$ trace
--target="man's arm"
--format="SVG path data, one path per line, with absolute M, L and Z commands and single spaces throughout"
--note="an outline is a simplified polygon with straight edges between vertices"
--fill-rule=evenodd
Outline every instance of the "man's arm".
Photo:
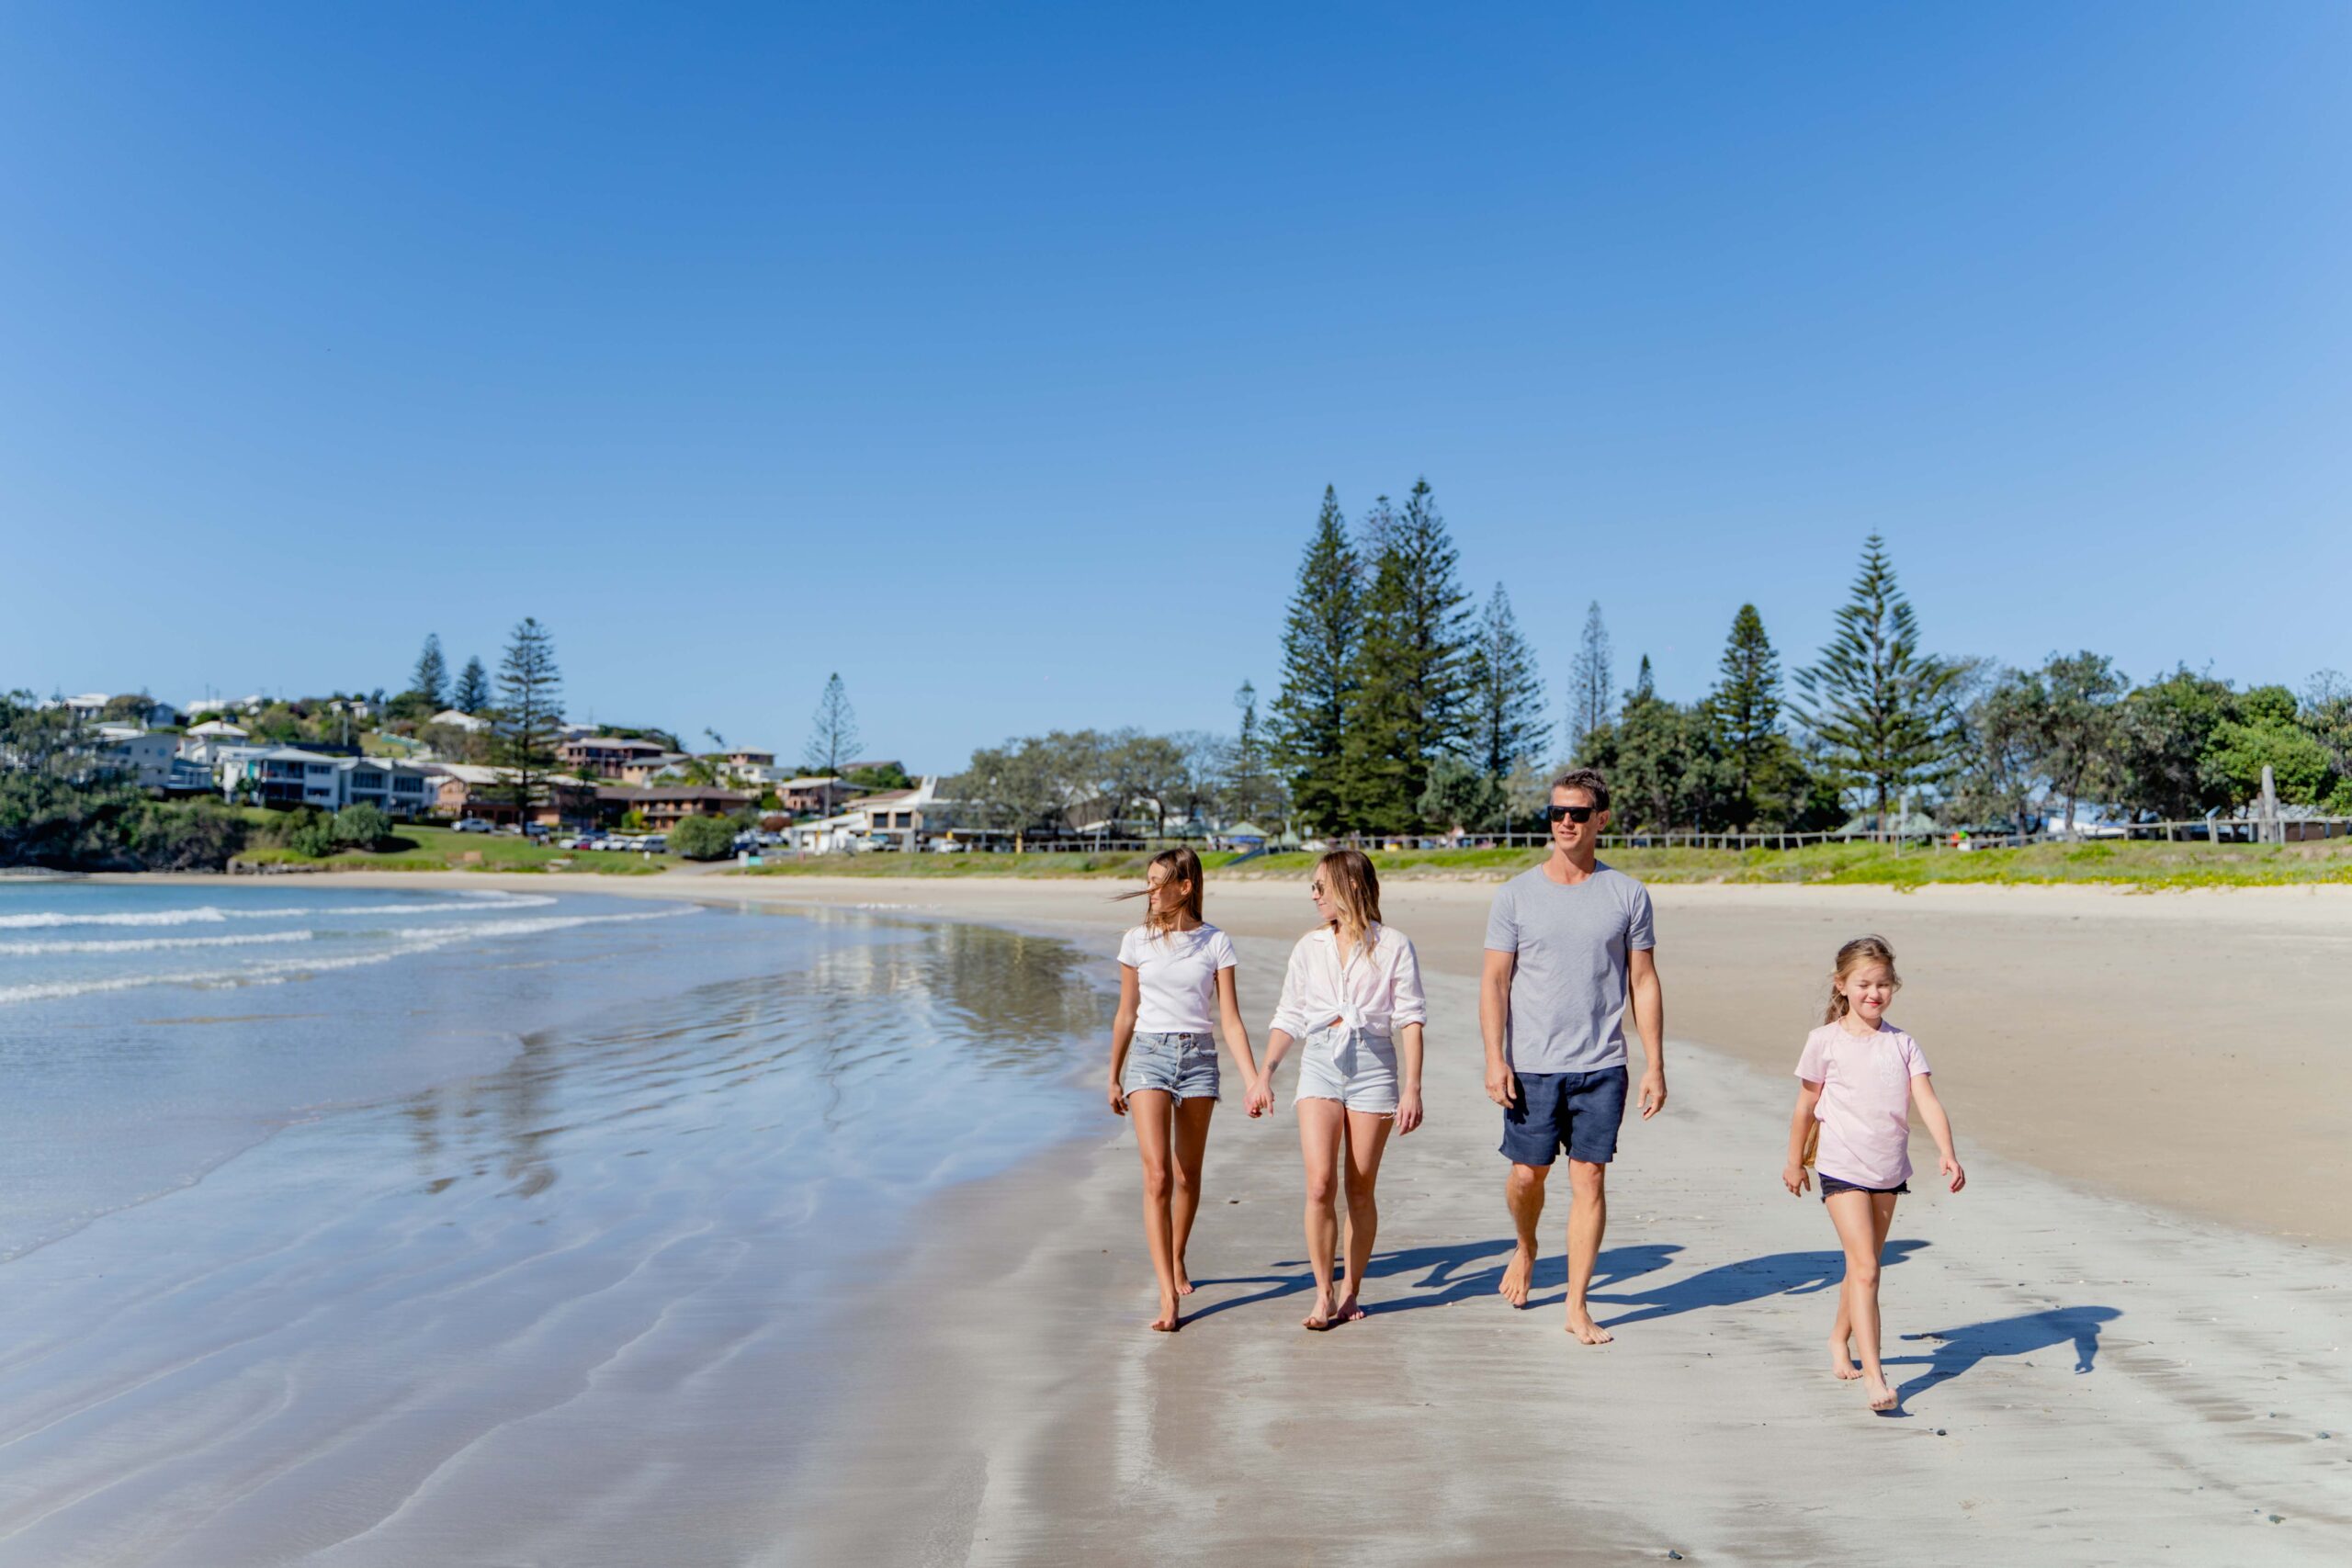
M 1639 1091 L 1641 1115 L 1646 1120 L 1664 1108 L 1668 1097 L 1663 1059 L 1663 1013 L 1662 988 L 1652 949 L 1635 949 L 1628 954 L 1630 1001 L 1647 1063 Z
M 1490 949 L 1485 952 L 1480 991 L 1479 1018 L 1486 1055 L 1486 1086 L 1487 1094 L 1497 1104 L 1508 1107 L 1517 1099 L 1516 1080 L 1509 1066 L 1506 1052 L 1510 986 L 1517 954 Z

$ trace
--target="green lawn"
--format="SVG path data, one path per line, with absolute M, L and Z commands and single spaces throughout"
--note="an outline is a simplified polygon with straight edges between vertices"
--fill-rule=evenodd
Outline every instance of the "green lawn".
M 1775 850 L 1626 849 L 1604 852 L 1602 859 L 1646 881 L 1668 883 L 1872 885 L 1908 888 L 1934 884 L 2109 885 L 2148 889 L 2352 883 L 2352 840 L 2273 846 L 2117 841 L 1955 852 L 1855 843 Z M 994 854 L 875 853 L 784 860 L 741 874 L 774 875 L 1093 877 L 1140 879 L 1150 855 L 1135 852 Z M 1372 857 L 1385 878 L 1483 876 L 1502 879 L 1540 862 L 1540 849 L 1382 851 Z M 1262 855 L 1230 872 L 1243 878 L 1305 878 L 1317 857 L 1308 852 Z M 1203 855 L 1204 869 L 1218 871 L 1238 858 L 1228 852 Z
M 407 825 L 397 829 L 391 849 L 374 852 L 347 851 L 315 860 L 279 846 L 253 845 L 236 857 L 243 864 L 281 864 L 334 870 L 434 871 L 462 870 L 509 873 L 602 873 L 635 875 L 659 872 L 684 863 L 678 856 L 601 852 L 576 852 L 543 847 L 520 836 L 502 834 L 461 834 L 444 828 Z

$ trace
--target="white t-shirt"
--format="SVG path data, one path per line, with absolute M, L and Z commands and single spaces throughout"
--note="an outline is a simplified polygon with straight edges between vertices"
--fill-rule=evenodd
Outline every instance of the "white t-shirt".
M 1211 1033 L 1218 1010 L 1216 998 L 1217 971 L 1236 967 L 1238 959 L 1230 939 L 1219 929 L 1205 923 L 1189 931 L 1170 931 L 1157 935 L 1141 926 L 1130 930 L 1122 937 L 1118 962 L 1137 971 L 1140 995 L 1136 1030 L 1144 1033 Z

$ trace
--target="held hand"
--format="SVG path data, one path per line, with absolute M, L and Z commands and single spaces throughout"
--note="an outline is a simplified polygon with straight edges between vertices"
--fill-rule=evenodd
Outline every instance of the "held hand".
M 1268 1077 L 1262 1077 L 1251 1083 L 1245 1095 L 1245 1108 L 1249 1116 L 1254 1119 L 1263 1115 L 1272 1107 L 1273 1094 Z
M 1939 1159 L 1939 1169 L 1949 1179 L 1949 1191 L 1957 1193 L 1964 1187 L 1966 1179 L 1964 1171 L 1957 1158 L 1948 1155 Z
M 1645 1073 L 1641 1085 L 1639 1094 L 1640 1113 L 1644 1120 L 1649 1119 L 1664 1108 L 1668 1096 L 1663 1071 L 1653 1069 Z
M 1417 1088 L 1401 1090 L 1395 1122 L 1395 1130 L 1398 1136 L 1408 1134 L 1423 1122 L 1423 1111 L 1421 1094 Z
M 1108 1097 L 1110 1109 L 1116 1115 L 1125 1116 L 1126 1112 L 1126 1100 L 1120 1084 L 1114 1077 L 1108 1085 Z
M 1784 1168 L 1781 1179 L 1791 1196 L 1801 1195 L 1809 1189 L 1809 1173 L 1802 1163 L 1792 1162 Z
M 1515 1075 L 1507 1064 L 1490 1064 L 1486 1074 L 1486 1090 L 1490 1100 L 1507 1109 L 1515 1102 L 1518 1093 Z

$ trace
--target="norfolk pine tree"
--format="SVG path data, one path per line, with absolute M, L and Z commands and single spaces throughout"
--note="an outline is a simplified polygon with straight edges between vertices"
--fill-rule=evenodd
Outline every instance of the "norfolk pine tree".
M 1273 760 L 1288 774 L 1296 811 L 1306 823 L 1328 833 L 1342 829 L 1347 795 L 1344 730 L 1352 696 L 1362 626 L 1363 586 L 1361 559 L 1351 543 L 1334 490 L 1327 486 L 1320 513 L 1302 560 L 1283 630 L 1282 686 L 1270 713 Z
M 515 627 L 503 658 L 499 677 L 500 701 L 492 729 L 495 760 L 509 772 L 508 792 L 525 823 L 555 762 L 555 749 L 563 717 L 560 674 L 555 660 L 551 634 L 528 616 Z
M 1848 604 L 1837 613 L 1838 632 L 1815 663 L 1798 673 L 1805 702 L 1798 716 L 1824 744 L 1826 758 L 1844 784 L 1866 790 L 1883 832 L 1891 801 L 1906 787 L 1938 782 L 1948 774 L 1955 742 L 1954 696 L 1960 668 L 1919 650 L 1916 615 L 1899 586 L 1882 537 L 1874 533 L 1868 539 Z
M 1474 725 L 1473 759 L 1485 777 L 1500 783 L 1521 759 L 1534 757 L 1540 750 L 1550 728 L 1543 716 L 1546 703 L 1544 689 L 1532 652 L 1520 631 L 1504 585 L 1498 581 L 1481 616 L 1468 665 Z
M 1787 760 L 1788 743 L 1781 730 L 1781 682 L 1779 661 L 1755 605 L 1745 603 L 1736 613 L 1719 665 L 1719 682 L 1707 702 L 1707 716 L 1718 734 L 1727 767 L 1725 810 L 1729 818 L 1744 828 L 1754 823 L 1759 799 L 1770 795 Z
M 412 689 L 428 698 L 431 713 L 439 711 L 446 705 L 447 692 L 447 671 L 437 633 L 428 634 L 413 677 Z
M 1588 737 L 1609 721 L 1613 704 L 1613 674 L 1611 643 L 1597 599 L 1589 604 L 1576 658 L 1572 663 L 1567 714 L 1566 752 L 1572 756 L 1581 755 Z
M 480 658 L 475 656 L 469 658 L 459 677 L 451 702 L 456 710 L 479 716 L 490 704 L 491 694 L 489 679 Z
M 831 673 L 812 718 L 812 731 L 803 753 L 803 766 L 811 773 L 829 780 L 838 776 L 842 767 L 854 757 L 861 742 L 854 710 L 847 697 L 842 679 L 837 671 Z M 832 785 L 825 785 L 824 815 L 831 815 Z
M 1405 831 L 1418 826 L 1430 763 L 1440 754 L 1461 755 L 1472 744 L 1466 595 L 1458 581 L 1458 554 L 1425 479 L 1417 481 L 1404 510 L 1386 524 L 1367 604 L 1346 747 L 1354 801 L 1351 824 L 1384 832 Z

